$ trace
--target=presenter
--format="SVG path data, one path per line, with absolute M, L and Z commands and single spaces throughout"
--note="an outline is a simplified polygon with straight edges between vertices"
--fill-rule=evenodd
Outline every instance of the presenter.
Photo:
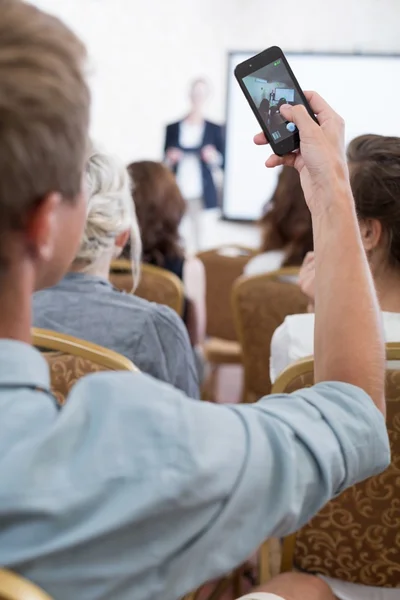
M 186 236 L 190 250 L 196 252 L 203 247 L 202 241 L 203 235 L 210 217 L 216 220 L 218 211 L 218 195 L 214 177 L 224 168 L 224 151 L 223 128 L 219 125 L 206 120 L 204 114 L 205 105 L 210 93 L 209 86 L 205 79 L 197 79 L 192 84 L 190 90 L 190 112 L 182 120 L 167 126 L 165 144 L 165 162 L 176 174 L 179 187 L 187 203 L 187 214 L 186 223 L 190 228 Z

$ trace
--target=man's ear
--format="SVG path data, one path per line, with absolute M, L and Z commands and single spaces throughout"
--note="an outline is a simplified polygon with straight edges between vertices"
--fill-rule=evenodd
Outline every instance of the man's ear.
M 26 223 L 25 232 L 27 242 L 31 251 L 35 257 L 47 262 L 52 257 L 57 233 L 57 210 L 62 200 L 61 195 L 55 192 L 47 195 L 31 210 Z
M 115 250 L 114 255 L 116 259 L 121 254 L 123 249 L 126 245 L 130 237 L 130 232 L 131 231 L 127 230 L 118 235 L 115 240 Z
M 367 252 L 375 249 L 379 244 L 381 240 L 382 236 L 382 226 L 379 220 L 375 219 L 366 219 L 360 222 L 360 229 L 364 247 Z

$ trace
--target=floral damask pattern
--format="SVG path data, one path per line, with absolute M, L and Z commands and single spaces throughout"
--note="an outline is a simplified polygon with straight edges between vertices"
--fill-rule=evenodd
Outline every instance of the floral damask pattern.
M 87 359 L 59 352 L 51 352 L 45 352 L 43 355 L 46 359 L 49 365 L 52 391 L 59 404 L 63 405 L 73 385 L 82 377 L 91 373 L 109 370 Z
M 391 445 L 392 459 L 390 467 L 383 473 L 349 489 L 325 506 L 316 517 L 297 534 L 294 556 L 294 567 L 308 572 L 317 573 L 355 583 L 379 587 L 400 588 L 400 371 L 388 371 L 386 381 L 387 423 Z M 312 376 L 309 375 L 291 383 L 290 387 L 294 390 L 312 383 Z

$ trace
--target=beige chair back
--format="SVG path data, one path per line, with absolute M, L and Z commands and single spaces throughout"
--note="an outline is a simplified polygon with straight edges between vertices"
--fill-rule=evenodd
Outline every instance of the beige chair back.
M 182 281 L 176 275 L 165 269 L 156 266 L 145 264 L 141 264 L 141 276 L 139 284 L 135 290 L 134 294 L 149 301 L 165 305 L 177 312 L 179 316 L 183 317 L 184 305 L 184 290 Z M 132 292 L 133 284 L 131 265 L 129 260 L 121 259 L 112 262 L 110 274 L 110 282 L 117 288 L 130 293 Z
M 282 565 L 282 571 L 289 571 L 294 569 L 327 576 L 349 582 L 371 586 L 393 588 L 400 587 L 400 548 L 399 539 L 400 499 L 400 344 L 387 344 L 386 398 L 387 416 L 387 424 L 391 447 L 392 457 L 391 465 L 385 472 L 352 487 L 330 502 L 305 526 L 296 534 L 285 539 Z M 306 359 L 287 368 L 273 386 L 273 393 L 290 392 L 313 384 L 313 359 Z
M 127 259 L 117 259 L 112 261 L 110 270 L 109 279 L 113 286 L 118 289 L 125 292 L 130 293 L 133 291 L 133 284 L 134 286 L 132 271 L 132 266 L 131 262 Z
M 231 341 L 237 341 L 237 337 L 232 313 L 231 298 L 232 288 L 236 279 L 242 275 L 245 265 L 256 254 L 253 250 L 240 246 L 224 246 L 201 252 L 197 255 L 204 265 L 206 277 L 206 300 L 207 322 L 206 332 L 208 337 L 218 338 Z
M 296 284 L 290 282 L 298 273 L 298 268 L 284 268 L 271 273 L 248 277 L 244 276 L 237 280 L 234 286 L 232 297 L 233 308 L 239 341 L 242 347 L 244 371 L 244 400 L 250 403 L 271 392 L 271 383 L 269 373 L 269 364 L 271 340 L 274 332 L 288 315 L 306 312 L 308 302 L 307 298 Z
M 0 569 L 0 600 L 52 600 L 48 594 L 47 594 L 34 584 L 14 573 L 5 569 Z
M 41 350 L 49 365 L 52 391 L 60 405 L 64 404 L 73 385 L 82 377 L 91 373 L 112 370 L 120 370 L 137 371 L 137 369 L 129 359 L 113 351 L 74 337 L 47 330 L 33 328 L 32 333 L 33 345 Z

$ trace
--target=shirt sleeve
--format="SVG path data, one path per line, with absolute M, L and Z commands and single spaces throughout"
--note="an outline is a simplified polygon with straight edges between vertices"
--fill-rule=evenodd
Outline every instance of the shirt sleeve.
M 291 362 L 289 354 L 290 342 L 289 328 L 286 319 L 275 331 L 271 341 L 270 364 L 270 378 L 272 383 L 274 383 L 280 374 Z
M 3 564 L 11 568 L 24 565 L 23 574 L 42 585 L 54 596 L 62 581 L 63 598 L 72 598 L 77 588 L 83 597 L 90 597 L 94 580 L 98 582 L 99 596 L 131 598 L 134 589 L 138 597 L 156 597 L 162 589 L 165 597 L 176 598 L 243 562 L 267 537 L 288 535 L 310 519 L 331 497 L 351 485 L 384 469 L 389 463 L 389 448 L 384 419 L 367 395 L 359 389 L 344 383 L 323 383 L 290 395 L 271 396 L 253 405 L 226 406 L 191 400 L 174 388 L 140 373 L 105 373 L 86 376 L 76 384 L 60 413 L 51 410 L 52 420 L 24 439 L 21 447 L 10 453 L 4 494 L 1 507 L 8 517 L 8 526 L 2 534 Z M 54 406 L 44 393 L 36 402 L 36 410 Z M 10 462 L 16 452 L 14 466 Z
M 389 465 L 390 455 L 384 419 L 371 400 L 362 390 L 344 383 L 326 383 L 288 395 L 271 396 L 252 406 L 219 407 L 202 404 L 193 412 L 189 406 L 182 412 L 179 428 L 181 432 L 181 455 L 176 464 L 185 465 L 188 471 L 180 471 L 182 488 L 180 494 L 185 507 L 180 514 L 180 523 L 195 522 L 199 516 L 198 509 L 204 514 L 201 525 L 182 554 L 176 556 L 170 571 L 171 583 L 183 573 L 190 574 L 190 567 L 201 557 L 202 565 L 212 577 L 227 572 L 235 565 L 244 561 L 261 542 L 271 536 L 282 537 L 300 528 L 328 501 L 346 488 L 385 469 Z

